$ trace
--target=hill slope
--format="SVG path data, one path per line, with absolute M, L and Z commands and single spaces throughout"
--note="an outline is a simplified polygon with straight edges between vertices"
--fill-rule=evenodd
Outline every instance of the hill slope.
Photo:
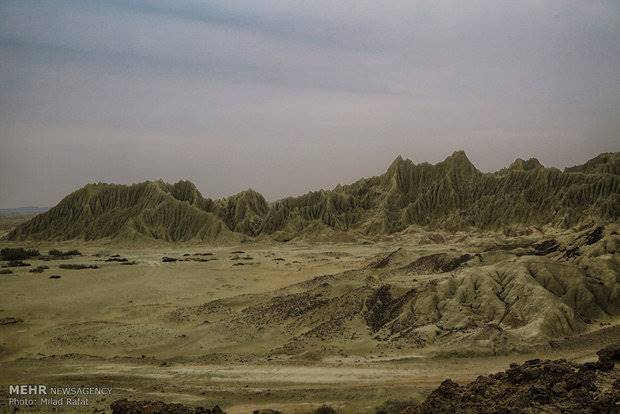
M 450 243 L 442 246 L 421 244 L 414 239 L 399 242 L 390 250 L 345 271 L 320 276 L 266 293 L 244 294 L 211 300 L 196 306 L 182 305 L 168 314 L 166 320 L 181 329 L 191 329 L 195 342 L 202 345 L 212 340 L 220 350 L 248 344 L 264 344 L 265 351 L 273 355 L 294 355 L 305 359 L 328 353 L 360 354 L 372 350 L 409 354 L 418 350 L 444 356 L 504 354 L 530 351 L 537 347 L 551 347 L 565 339 L 593 333 L 617 324 L 620 313 L 620 266 L 618 224 L 610 224 L 578 232 L 566 231 L 552 239 L 526 238 L 517 243 L 507 244 L 476 245 L 470 241 Z
M 249 190 L 221 200 L 205 199 L 191 182 L 185 180 L 171 185 L 160 181 L 132 185 L 90 184 L 66 197 L 57 206 L 19 226 L 7 236 L 12 240 L 35 239 L 51 240 L 117 238 L 152 238 L 172 241 L 198 239 L 210 241 L 228 237 L 271 235 L 278 240 L 289 240 L 309 231 L 325 228 L 341 231 L 354 231 L 366 234 L 390 233 L 402 230 L 410 225 L 428 225 L 446 228 L 499 228 L 512 225 L 540 225 L 549 224 L 559 227 L 569 227 L 577 224 L 616 221 L 620 215 L 619 153 L 605 153 L 583 164 L 562 171 L 542 166 L 536 159 L 517 160 L 509 167 L 494 173 L 481 173 L 461 150 L 435 165 L 426 163 L 418 164 L 398 157 L 383 175 L 360 180 L 352 184 L 283 199 L 269 205 L 259 193 Z
M 359 181 L 350 185 L 337 187 L 332 191 L 324 191 L 279 201 L 273 205 L 265 221 L 265 231 L 269 233 L 280 230 L 295 233 L 315 220 L 340 230 L 358 229 L 365 233 L 389 233 L 401 230 L 413 224 L 455 228 L 469 227 L 494 228 L 515 224 L 536 225 L 551 224 L 561 227 L 571 226 L 583 221 L 615 221 L 620 213 L 620 176 L 603 170 L 615 171 L 612 167 L 598 166 L 593 173 L 590 167 L 583 167 L 583 172 L 562 172 L 558 169 L 541 167 L 538 161 L 515 162 L 511 168 L 494 173 L 482 173 L 473 166 L 463 152 L 458 152 L 437 164 L 416 164 L 398 157 L 383 175 Z
M 194 238 L 212 240 L 228 229 L 219 218 L 206 210 L 210 205 L 209 201 L 204 199 L 191 183 L 185 182 L 170 185 L 159 182 L 145 182 L 133 185 L 90 184 L 64 198 L 57 206 L 18 227 L 9 234 L 8 238 L 18 240 L 26 238 L 56 240 L 75 239 L 128 238 L 143 237 L 167 240 L 186 240 Z

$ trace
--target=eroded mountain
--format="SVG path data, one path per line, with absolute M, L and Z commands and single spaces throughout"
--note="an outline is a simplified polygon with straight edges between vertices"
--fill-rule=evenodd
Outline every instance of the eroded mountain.
M 153 181 L 130 185 L 106 184 L 89 184 L 64 198 L 58 205 L 14 229 L 7 237 L 11 240 L 128 239 L 158 239 L 170 241 L 201 240 L 233 240 L 268 235 L 279 241 L 286 241 L 308 233 L 336 231 L 368 235 L 394 233 L 412 225 L 430 226 L 447 229 L 499 229 L 511 225 L 568 227 L 585 223 L 601 223 L 617 221 L 620 214 L 620 154 L 614 153 L 602 154 L 582 165 L 560 170 L 543 166 L 535 159 L 515 161 L 511 166 L 494 173 L 481 173 L 461 150 L 435 165 L 426 163 L 416 164 L 399 156 L 384 174 L 326 190 L 317 191 L 268 203 L 260 193 L 248 190 L 224 199 L 214 200 L 204 197 L 190 181 L 180 181 L 175 184 Z

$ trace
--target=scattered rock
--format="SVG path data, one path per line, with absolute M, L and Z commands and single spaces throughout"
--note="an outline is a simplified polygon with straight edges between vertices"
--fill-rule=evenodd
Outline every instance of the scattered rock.
M 64 257 L 77 256 L 81 256 L 82 254 L 81 252 L 77 250 L 73 250 L 63 251 L 57 249 L 53 249 L 48 252 L 49 257 L 50 256 Z
M 60 270 L 61 269 L 72 270 L 93 269 L 98 269 L 100 268 L 96 265 L 80 264 L 63 264 L 59 265 Z
M 121 263 L 128 262 L 128 259 L 123 257 L 111 257 L 107 259 L 106 258 L 105 262 L 119 262 Z
M 114 401 L 110 406 L 113 414 L 225 414 L 225 412 L 217 405 L 211 409 L 202 407 L 193 407 L 181 404 L 170 404 L 159 401 L 132 401 L 125 399 Z
M 49 266 L 41 265 L 42 266 L 38 266 L 29 270 L 30 273 L 43 273 L 44 270 L 49 269 Z
M 21 260 L 39 256 L 40 252 L 35 249 L 13 248 L 4 248 L 0 250 L 0 259 L 10 261 L 21 261 Z
M 6 265 L 2 266 L 5 267 L 27 267 L 32 265 L 21 260 L 9 260 Z
M 20 324 L 24 322 L 22 319 L 13 317 L 2 317 L 4 318 L 0 318 L 0 325 L 11 325 Z

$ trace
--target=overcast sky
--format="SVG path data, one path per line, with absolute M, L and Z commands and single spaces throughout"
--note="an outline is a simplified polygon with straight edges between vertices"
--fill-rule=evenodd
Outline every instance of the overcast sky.
M 426 1 L 355 1 L 126 0 L 58 1 L 1 0 L 0 5 L 0 207 L 53 205 L 70 192 L 93 181 L 127 183 L 160 178 L 172 182 L 184 178 L 193 181 L 205 196 L 217 198 L 251 187 L 273 200 L 382 173 L 398 154 L 418 162 L 437 162 L 461 148 L 482 171 L 495 171 L 517 158 L 538 157 L 544 164 L 562 167 L 583 162 L 603 151 L 620 151 L 620 2 L 616 0 Z

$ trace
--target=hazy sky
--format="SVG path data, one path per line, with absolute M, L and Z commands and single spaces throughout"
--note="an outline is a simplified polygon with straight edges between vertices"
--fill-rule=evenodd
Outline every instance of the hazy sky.
M 382 173 L 398 154 L 416 161 L 436 162 L 463 148 L 477 167 L 485 171 L 497 170 L 519 157 L 537 156 L 544 164 L 562 167 L 580 163 L 603 151 L 620 151 L 620 1 L 577 0 L 463 1 L 355 1 L 123 0 L 61 1 L 1 0 L 0 5 L 0 207 L 55 204 L 66 194 L 92 181 L 126 183 L 161 178 L 167 181 L 189 178 L 207 197 L 221 197 L 252 187 L 271 200 Z

